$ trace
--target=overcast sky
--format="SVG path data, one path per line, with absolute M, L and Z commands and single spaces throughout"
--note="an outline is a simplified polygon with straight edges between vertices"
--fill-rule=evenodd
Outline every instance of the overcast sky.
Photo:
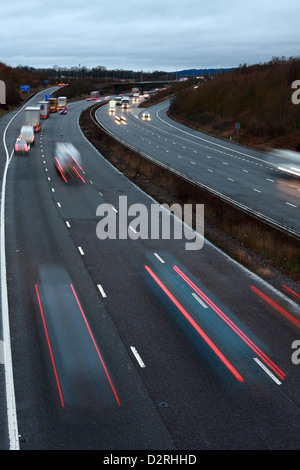
M 268 62 L 273 56 L 300 57 L 300 0 L 287 0 L 280 2 L 269 0 L 127 0 L 53 0 L 49 3 L 38 0 L 9 0 L 1 3 L 0 12 L 0 61 L 10 66 L 25 65 L 36 67 L 74 67 L 83 66 L 90 68 L 101 65 L 109 69 L 119 69 L 151 72 L 155 70 L 174 71 L 189 68 L 230 67 L 245 63 L 250 64 Z

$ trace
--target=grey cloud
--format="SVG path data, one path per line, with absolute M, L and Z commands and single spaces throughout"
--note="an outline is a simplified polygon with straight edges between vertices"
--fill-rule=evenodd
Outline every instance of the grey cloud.
M 70 67 L 80 64 L 89 67 L 100 65 L 110 68 L 127 69 L 151 71 L 157 69 L 169 71 L 177 69 L 200 67 L 227 66 L 268 61 L 274 56 L 299 56 L 299 41 L 298 23 L 300 8 L 299 0 L 287 0 L 284 4 L 267 0 L 230 0 L 226 2 L 219 0 L 204 1 L 200 0 L 170 0 L 145 2 L 129 0 L 125 3 L 116 0 L 100 2 L 93 0 L 86 3 L 76 0 L 55 1 L 44 6 L 37 0 L 31 1 L 30 8 L 24 8 L 24 2 L 17 0 L 1 6 L 0 61 L 13 66 L 20 64 L 36 67 L 44 67 L 54 65 Z

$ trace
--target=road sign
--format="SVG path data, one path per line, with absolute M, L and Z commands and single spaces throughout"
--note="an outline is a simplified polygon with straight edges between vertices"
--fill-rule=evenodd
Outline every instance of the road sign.
M 50 98 L 52 98 L 52 94 L 46 94 L 45 97 L 45 101 L 46 101 Z
M 0 104 L 6 104 L 6 86 L 4 81 L 0 80 Z
M 30 85 L 21 85 L 20 88 L 20 90 L 25 92 L 29 93 L 30 89 Z

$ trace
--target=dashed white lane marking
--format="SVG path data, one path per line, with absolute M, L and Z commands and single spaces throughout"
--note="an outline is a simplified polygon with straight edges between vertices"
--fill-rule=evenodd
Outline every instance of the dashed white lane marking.
M 103 298 L 106 298 L 107 296 L 102 286 L 100 285 L 102 284 L 98 284 L 97 286 Z
M 253 358 L 254 360 L 264 371 L 277 385 L 280 385 L 281 383 L 271 372 L 258 358 Z
M 299 207 L 291 203 L 287 202 L 286 203 L 286 204 L 292 207 L 296 208 Z
M 154 253 L 154 255 L 160 262 L 164 264 L 166 262 L 156 253 Z
M 202 307 L 207 308 L 208 308 L 208 307 L 196 293 L 192 293 L 192 295 L 195 299 Z
M 141 368 L 145 368 L 145 365 L 141 357 L 137 351 L 135 347 L 131 346 L 130 348 L 136 359 Z

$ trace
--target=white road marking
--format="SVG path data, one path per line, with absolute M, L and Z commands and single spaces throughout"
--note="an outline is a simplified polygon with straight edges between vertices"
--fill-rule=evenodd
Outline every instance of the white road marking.
M 14 153 L 13 150 L 9 156 L 6 143 L 6 136 L 7 130 L 12 121 L 23 111 L 25 106 L 28 106 L 28 101 L 9 121 L 3 133 L 3 144 L 6 156 L 6 161 L 3 173 L 2 181 L 1 196 L 0 223 L 0 258 L 1 294 L 2 320 L 3 347 L 5 375 L 6 398 L 7 416 L 7 423 L 9 439 L 9 450 L 19 450 L 19 438 L 15 396 L 12 361 L 11 344 L 10 334 L 7 283 L 6 259 L 5 240 L 5 210 L 6 188 L 7 174 L 9 165 Z
M 78 249 L 81 255 L 84 255 L 84 252 L 82 248 L 80 247 L 78 247 Z
M 137 232 L 130 224 L 129 227 L 132 231 L 133 233 L 137 234 Z
M 135 347 L 131 346 L 130 348 L 132 351 L 137 361 L 141 368 L 145 368 L 145 365 L 141 357 L 137 351 Z
M 154 255 L 160 262 L 164 264 L 166 262 L 156 253 L 154 253 Z
M 253 358 L 254 360 L 264 371 L 277 385 L 280 385 L 281 383 L 271 372 L 258 358 Z
M 106 298 L 107 296 L 103 288 L 99 283 L 97 286 L 103 298 Z
M 199 304 L 203 306 L 201 307 L 207 308 L 208 308 L 208 307 L 196 293 L 192 293 L 192 295 Z

